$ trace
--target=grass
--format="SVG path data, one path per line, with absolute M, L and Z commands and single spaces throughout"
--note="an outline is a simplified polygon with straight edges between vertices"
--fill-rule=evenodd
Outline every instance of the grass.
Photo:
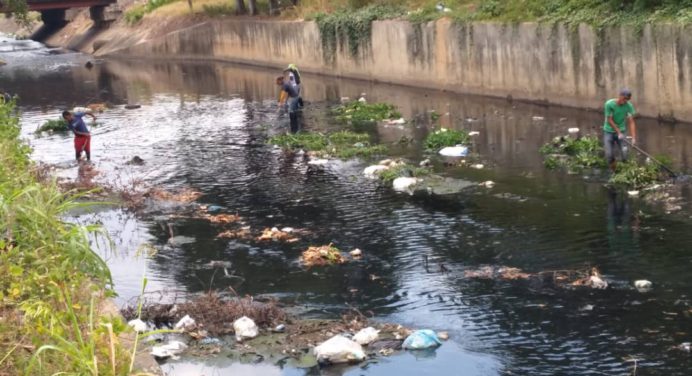
M 0 370 L 5 374 L 51 375 L 61 373 L 85 375 L 130 375 L 129 358 L 116 338 L 126 327 L 120 320 L 101 317 L 98 310 L 100 299 L 110 291 L 111 279 L 108 267 L 91 248 L 87 235 L 99 231 L 97 227 L 68 224 L 60 219 L 69 211 L 85 205 L 77 202 L 74 197 L 61 192 L 53 181 L 38 181 L 35 167 L 28 158 L 30 148 L 19 140 L 19 123 L 14 110 L 14 104 L 0 104 L 0 275 L 0 350 Z
M 607 164 L 603 156 L 603 150 L 600 139 L 595 136 L 587 136 L 577 139 L 570 137 L 557 137 L 550 142 L 542 146 L 539 151 L 544 155 L 544 165 L 550 169 L 564 168 L 573 172 L 580 171 L 587 168 L 606 168 Z
M 358 101 L 353 101 L 337 107 L 333 109 L 336 120 L 355 125 L 369 124 L 388 119 L 396 119 L 401 118 L 401 113 L 399 113 L 394 105 L 383 103 L 365 103 Z
M 426 176 L 430 174 L 430 169 L 408 165 L 409 164 L 401 164 L 383 171 L 378 174 L 378 177 L 383 183 L 390 184 L 397 178 L 402 177 L 422 177 Z
M 468 144 L 470 137 L 465 130 L 456 130 L 444 128 L 439 128 L 428 135 L 425 140 L 425 146 L 427 150 L 434 151 L 436 152 L 445 147 Z
M 313 152 L 322 157 L 335 157 L 343 159 L 348 159 L 356 157 L 369 157 L 375 155 L 385 154 L 388 150 L 386 146 L 373 144 L 370 141 L 370 135 L 363 133 L 358 133 L 350 131 L 339 131 L 331 134 L 313 133 L 303 132 L 295 134 L 288 134 L 275 136 L 269 139 L 268 143 L 288 149 L 296 150 L 301 149 L 306 151 Z
M 47 121 L 36 130 L 36 133 L 49 132 L 59 132 L 68 131 L 69 129 L 65 120 L 61 118 L 56 119 Z

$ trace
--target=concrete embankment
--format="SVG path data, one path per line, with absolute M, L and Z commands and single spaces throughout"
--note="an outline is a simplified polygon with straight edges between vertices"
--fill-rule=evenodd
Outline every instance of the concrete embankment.
M 109 29 L 94 32 L 70 25 L 46 41 L 50 44 L 71 46 L 96 55 L 136 58 L 189 59 L 210 59 L 281 68 L 290 62 L 298 64 L 302 70 L 316 73 L 452 91 L 564 105 L 582 108 L 597 109 L 622 86 L 633 89 L 635 103 L 641 115 L 692 122 L 692 35 L 689 27 L 670 25 L 649 25 L 640 30 L 622 26 L 597 31 L 586 25 L 574 28 L 561 25 L 480 23 L 459 24 L 447 19 L 421 24 L 414 24 L 400 20 L 379 21 L 373 22 L 371 36 L 354 49 L 343 38 L 325 39 L 315 22 L 263 20 L 248 18 L 225 18 L 216 20 L 165 21 L 147 20 L 138 26 L 129 27 L 119 20 Z

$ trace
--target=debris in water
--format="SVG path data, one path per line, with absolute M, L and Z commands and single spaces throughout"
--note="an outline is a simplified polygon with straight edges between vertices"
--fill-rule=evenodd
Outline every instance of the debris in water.
M 445 331 L 441 331 L 436 333 L 438 338 L 443 341 L 447 341 L 449 338 L 449 333 Z
M 188 331 L 192 330 L 196 328 L 196 323 L 194 319 L 193 319 L 188 315 L 186 315 L 182 318 L 175 324 L 174 329 L 179 330 Z
M 225 214 L 215 214 L 217 215 L 204 214 L 203 217 L 204 218 L 215 224 L 228 224 L 237 222 L 241 220 L 241 217 L 237 215 Z
M 336 335 L 325 342 L 314 348 L 313 352 L 317 359 L 318 363 L 323 364 L 332 364 L 358 362 L 364 360 L 366 356 L 360 344 L 340 335 Z
M 137 332 L 145 332 L 147 329 L 147 324 L 141 320 L 139 319 L 129 320 L 128 325 L 131 327 Z
M 472 131 L 467 134 L 470 136 L 475 136 L 480 135 L 480 132 L 476 131 Z
M 272 229 L 267 228 L 263 230 L 262 234 L 256 239 L 259 241 L 270 241 L 268 240 L 277 241 L 291 243 L 299 241 L 300 239 L 290 234 L 291 231 L 282 231 L 275 227 L 271 228 Z
M 574 134 L 579 133 L 580 129 L 578 128 L 574 127 L 572 128 L 568 128 L 568 133 L 570 134 Z
M 258 328 L 253 320 L 245 316 L 244 316 L 234 321 L 233 326 L 237 342 L 242 340 L 256 337 L 258 334 Z
M 406 121 L 404 118 L 400 118 L 398 119 L 390 119 L 385 122 L 389 125 L 402 125 L 406 123 Z
M 692 343 L 688 342 L 682 342 L 677 348 L 682 351 L 688 352 L 692 351 Z
M 608 287 L 608 283 L 603 279 L 598 269 L 594 267 L 591 269 L 590 276 L 572 282 L 572 286 L 583 286 L 590 287 L 596 289 L 605 289 Z
M 188 346 L 184 343 L 180 341 L 171 341 L 165 345 L 159 346 L 153 346 L 151 350 L 151 355 L 157 358 L 167 358 L 171 357 L 176 359 L 178 355 L 184 351 Z
M 342 255 L 339 249 L 330 244 L 325 246 L 312 246 L 302 253 L 302 260 L 303 264 L 309 267 L 312 266 L 320 266 L 345 263 L 347 261 Z
M 228 239 L 246 239 L 251 237 L 250 226 L 246 226 L 238 230 L 227 230 L 220 233 L 216 236 L 217 238 Z
M 486 181 L 479 184 L 480 185 L 486 188 L 493 188 L 495 185 L 496 184 L 492 181 Z
M 307 163 L 310 165 L 321 166 L 325 165 L 329 163 L 329 160 L 325 159 L 315 158 L 316 159 L 312 159 Z
M 638 280 L 634 282 L 634 284 L 635 288 L 640 292 L 646 292 L 652 289 L 652 282 L 647 280 Z
M 635 197 L 633 196 L 637 196 L 639 195 L 639 191 L 637 190 L 633 190 L 631 191 L 627 191 L 627 194 L 630 196 Z
M 466 157 L 468 154 L 468 147 L 464 146 L 458 146 L 460 145 L 457 146 L 445 147 L 440 150 L 439 154 L 443 156 L 454 157 Z
M 362 257 L 362 251 L 359 249 L 357 248 L 353 250 L 348 253 L 354 258 L 358 258 Z
M 545 120 L 545 118 L 541 116 L 533 116 L 532 119 L 534 121 L 541 121 Z
M 145 164 L 144 160 L 138 156 L 134 156 L 131 160 L 126 163 L 128 165 L 134 165 L 141 166 Z
M 437 336 L 435 332 L 429 329 L 422 330 L 418 330 L 409 335 L 404 341 L 402 345 L 403 348 L 409 350 L 417 350 L 430 348 L 440 346 L 442 343 Z
M 426 159 L 422 161 L 419 164 L 420 167 L 427 167 L 431 166 L 431 162 L 430 159 Z
M 273 329 L 274 332 L 281 333 L 285 331 L 286 330 L 286 326 L 283 324 L 281 324 L 277 326 Z
M 379 331 L 372 327 L 369 327 L 362 329 L 353 336 L 353 341 L 361 345 L 367 345 L 377 340 L 378 339 Z
M 384 165 L 373 165 L 365 168 L 363 172 L 364 175 L 369 178 L 374 179 L 382 172 L 389 169 L 389 167 Z
M 484 167 L 484 165 L 482 164 L 473 164 L 469 167 L 476 169 L 483 169 Z
M 141 105 L 137 104 L 128 104 L 123 107 L 126 109 L 137 109 L 141 108 Z
M 402 192 L 410 191 L 412 187 L 416 185 L 419 181 L 419 179 L 414 177 L 399 177 L 394 179 L 392 183 L 393 188 L 395 191 Z
M 164 201 L 168 201 L 184 203 L 190 203 L 195 201 L 202 196 L 201 192 L 188 188 L 182 189 L 176 192 L 171 192 L 163 190 L 159 188 L 152 188 L 147 194 L 147 196 L 153 199 Z

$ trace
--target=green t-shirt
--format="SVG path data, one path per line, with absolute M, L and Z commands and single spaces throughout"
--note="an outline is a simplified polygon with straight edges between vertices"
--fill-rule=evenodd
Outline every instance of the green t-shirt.
M 617 105 L 617 99 L 609 99 L 605 104 L 605 120 L 603 128 L 605 132 L 615 133 L 615 130 L 609 125 L 608 118 L 613 115 L 613 120 L 617 125 L 621 132 L 626 133 L 626 120 L 628 116 L 634 116 L 635 112 L 634 106 L 629 101 L 622 105 Z

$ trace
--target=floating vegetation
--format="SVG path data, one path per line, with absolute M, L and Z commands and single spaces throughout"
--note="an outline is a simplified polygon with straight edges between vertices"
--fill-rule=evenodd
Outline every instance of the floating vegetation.
M 577 172 L 587 168 L 607 168 L 607 163 L 603 156 L 603 149 L 600 140 L 595 136 L 589 136 L 578 138 L 573 138 L 568 136 L 557 137 L 543 146 L 538 150 L 545 156 L 544 165 L 550 169 L 564 168 L 572 172 Z
M 327 157 L 331 156 L 339 158 L 346 159 L 357 157 L 366 157 L 381 154 L 385 154 L 388 150 L 386 146 L 382 145 L 371 144 L 369 135 L 365 133 L 359 133 L 348 131 L 340 131 L 327 135 L 320 133 L 306 133 L 288 134 L 275 136 L 269 139 L 268 143 L 292 150 L 302 149 L 313 153 L 318 156 Z
M 342 255 L 340 250 L 331 244 L 323 246 L 312 246 L 302 253 L 302 261 L 305 266 L 321 266 L 339 264 L 345 263 L 347 261 Z
M 391 184 L 394 180 L 400 177 L 422 177 L 430 175 L 431 171 L 429 168 L 419 167 L 413 166 L 405 163 L 403 164 L 399 164 L 382 171 L 377 175 L 382 182 L 387 184 Z
M 395 106 L 387 103 L 369 103 L 358 100 L 337 107 L 333 110 L 337 120 L 356 125 L 363 124 L 372 123 L 389 119 L 398 119 L 402 116 L 400 112 L 398 112 Z
M 630 187 L 637 189 L 646 187 L 659 182 L 664 181 L 667 177 L 667 173 L 658 165 L 649 161 L 643 164 L 638 163 L 636 160 L 632 159 L 631 160 L 617 164 L 615 173 L 610 178 L 609 183 L 613 185 Z M 657 160 L 669 160 L 669 158 L 660 155 Z
M 171 192 L 158 188 L 152 188 L 147 194 L 147 196 L 153 199 L 164 201 L 169 201 L 183 203 L 190 203 L 195 201 L 202 196 L 202 193 L 193 189 L 189 188 L 185 188 L 180 190 L 176 192 Z
M 53 119 L 47 121 L 36 130 L 36 133 L 51 132 L 64 132 L 69 130 L 67 122 L 64 119 L 61 118 L 57 119 Z
M 443 128 L 441 128 L 434 131 L 427 136 L 425 140 L 425 146 L 427 150 L 434 151 L 436 152 L 445 147 L 452 147 L 452 146 L 468 144 L 470 138 L 467 131 L 463 130 L 458 130 Z
M 293 243 L 299 241 L 299 238 L 295 237 L 292 233 L 292 229 L 286 228 L 280 230 L 276 227 L 264 229 L 261 235 L 256 239 L 259 241 L 275 241 L 280 242 Z

